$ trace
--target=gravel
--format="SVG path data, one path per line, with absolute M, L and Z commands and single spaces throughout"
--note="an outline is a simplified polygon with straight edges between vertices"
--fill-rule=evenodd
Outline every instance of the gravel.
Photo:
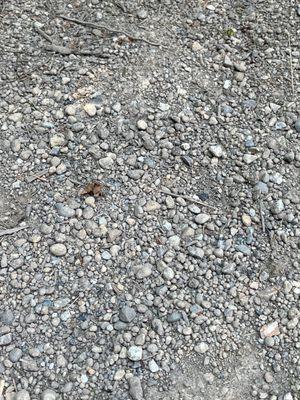
M 0 197 L 0 397 L 37 400 L 70 399 L 160 400 L 165 399 L 297 399 L 299 395 L 300 198 L 299 193 L 300 146 L 299 81 L 299 47 L 296 33 L 299 22 L 299 7 L 291 2 L 199 1 L 61 1 L 40 2 L 22 0 L 1 2 L 1 22 Z

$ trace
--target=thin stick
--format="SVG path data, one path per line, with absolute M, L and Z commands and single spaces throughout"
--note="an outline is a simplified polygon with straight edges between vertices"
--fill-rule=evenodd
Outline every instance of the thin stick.
M 9 229 L 3 230 L 0 231 L 0 237 L 7 235 L 10 235 L 25 229 L 28 227 L 26 226 L 22 226 L 24 227 L 17 227 Z
M 292 57 L 291 43 L 290 34 L 288 33 L 289 52 L 290 69 L 291 77 L 291 81 L 293 97 L 295 95 L 294 78 L 293 64 Z
M 114 33 L 122 34 L 128 37 L 129 39 L 137 41 L 142 41 L 150 45 L 155 46 L 159 46 L 162 44 L 155 42 L 153 42 L 143 38 L 134 36 L 127 32 L 122 30 L 111 28 L 105 25 L 101 24 L 96 24 L 92 22 L 86 21 L 81 20 L 69 17 L 65 15 L 59 15 L 59 17 L 67 21 L 75 23 L 79 25 L 86 26 L 95 29 L 101 30 L 105 30 L 109 32 Z
M 165 191 L 166 190 L 161 190 L 161 193 L 168 195 L 175 198 L 179 198 L 180 197 L 189 202 L 193 203 L 216 210 L 217 210 L 217 208 L 211 205 L 209 205 L 198 200 L 192 198 L 188 196 L 182 195 L 178 195 L 171 192 Z
M 38 33 L 46 40 L 52 44 L 53 44 L 53 39 L 43 31 L 35 24 L 34 23 L 34 28 L 36 31 Z
M 262 200 L 260 200 L 260 207 L 259 205 L 260 211 L 260 215 L 262 227 L 263 233 L 265 233 L 265 223 L 264 216 L 262 208 Z

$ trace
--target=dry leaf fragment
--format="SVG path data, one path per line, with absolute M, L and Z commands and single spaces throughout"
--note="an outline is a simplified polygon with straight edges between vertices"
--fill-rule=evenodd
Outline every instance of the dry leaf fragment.
M 88 184 L 78 193 L 81 195 L 91 195 L 97 197 L 103 196 L 104 194 L 104 185 L 98 182 L 92 182 Z

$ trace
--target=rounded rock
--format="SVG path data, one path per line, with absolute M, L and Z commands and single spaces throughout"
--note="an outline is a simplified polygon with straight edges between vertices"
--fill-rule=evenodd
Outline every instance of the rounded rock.
M 50 251 L 54 256 L 61 257 L 65 255 L 67 253 L 67 249 L 65 245 L 60 243 L 57 243 L 50 246 Z
M 41 395 L 41 400 L 57 400 L 58 396 L 58 395 L 54 390 L 50 389 L 47 389 L 43 391 Z

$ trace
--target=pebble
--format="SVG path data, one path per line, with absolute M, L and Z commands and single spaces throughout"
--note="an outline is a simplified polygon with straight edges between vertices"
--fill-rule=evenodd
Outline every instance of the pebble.
M 196 258 L 198 259 L 202 259 L 204 256 L 204 251 L 202 249 L 195 246 L 192 246 L 188 248 L 188 251 L 191 256 Z
M 208 214 L 201 213 L 197 215 L 196 214 L 195 221 L 196 223 L 200 225 L 202 225 L 209 221 L 211 218 L 212 217 Z
M 198 353 L 203 354 L 207 352 L 209 348 L 207 344 L 208 343 L 203 342 L 201 342 L 195 346 L 195 351 Z
M 146 265 L 141 265 L 135 268 L 135 275 L 137 279 L 144 279 L 148 277 L 152 274 L 152 266 L 149 264 L 144 264 Z
M 65 245 L 61 243 L 57 243 L 50 246 L 50 252 L 55 256 L 60 257 L 66 255 L 67 251 L 67 249 Z
M 134 309 L 130 307 L 126 306 L 125 306 L 120 310 L 119 315 L 119 317 L 121 321 L 128 323 L 132 322 L 135 318 L 136 317 L 136 313 Z
M 242 217 L 242 221 L 244 225 L 248 227 L 251 226 L 252 220 L 251 222 L 251 217 L 249 215 L 245 214 L 243 214 Z
M 43 391 L 41 395 L 41 400 L 58 400 L 58 395 L 54 390 L 50 389 L 47 389 Z
M 160 369 L 158 365 L 155 360 L 150 360 L 149 365 L 148 363 L 149 369 L 152 373 L 157 373 Z
M 143 353 L 142 347 L 133 345 L 134 346 L 129 347 L 129 349 L 127 351 L 127 357 L 132 361 L 140 361 L 142 359 Z
M 263 325 L 260 330 L 261 339 L 262 338 L 264 338 L 276 336 L 280 334 L 279 326 L 277 320 L 266 325 Z
M 148 126 L 146 121 L 144 120 L 138 120 L 137 125 L 138 129 L 141 130 L 146 130 Z
M 213 145 L 209 147 L 209 150 L 211 154 L 215 157 L 220 158 L 222 157 L 224 152 L 223 149 L 221 145 Z
M 0 336 L 0 346 L 5 346 L 9 345 L 12 341 L 12 335 L 11 333 L 7 333 Z
M 144 399 L 143 390 L 140 378 L 139 378 L 135 376 L 129 379 L 129 393 L 132 399 L 135 400 L 142 400 Z
M 24 389 L 21 390 L 15 394 L 15 395 L 13 400 L 30 400 L 30 395 L 28 391 Z
M 60 147 L 65 145 L 66 144 L 66 140 L 64 136 L 60 134 L 56 134 L 52 136 L 51 135 L 50 141 L 50 145 L 52 148 L 55 147 Z
M 96 108 L 95 104 L 91 103 L 88 103 L 84 105 L 84 108 L 83 106 L 85 112 L 91 117 L 95 116 L 97 112 L 97 108 Z
M 59 215 L 64 217 L 69 218 L 73 217 L 75 214 L 75 210 L 61 203 L 58 203 L 56 206 L 57 210 Z

